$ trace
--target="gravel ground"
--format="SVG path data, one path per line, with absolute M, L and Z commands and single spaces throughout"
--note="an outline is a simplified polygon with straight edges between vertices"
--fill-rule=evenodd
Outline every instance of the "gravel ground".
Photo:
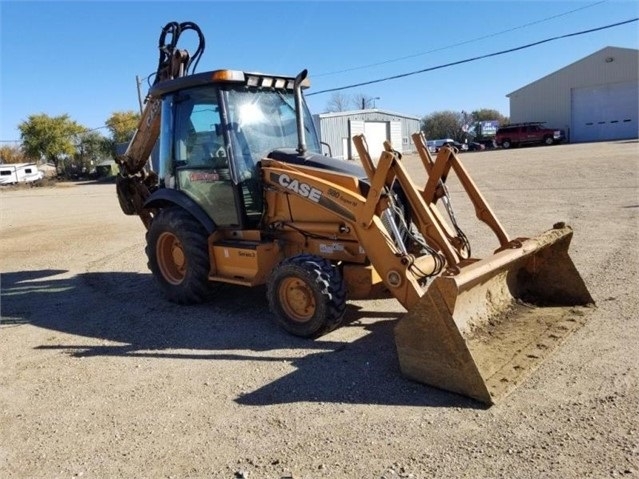
M 638 173 L 639 143 L 632 141 L 544 147 L 462 154 L 463 160 L 510 236 L 534 236 L 562 219 L 575 228 L 571 255 L 597 303 L 585 324 L 517 390 L 491 409 L 471 400 L 406 380 L 399 371 L 391 330 L 403 309 L 393 299 L 350 302 L 345 326 L 313 342 L 286 335 L 270 319 L 263 288 L 222 287 L 211 303 L 192 307 L 178 307 L 162 299 L 146 266 L 143 226 L 138 219 L 121 214 L 112 184 L 60 184 L 54 187 L 3 189 L 0 193 L 1 306 L 0 341 L 0 477 L 7 478 L 285 478 L 570 478 L 635 477 L 639 476 L 637 367 L 638 363 Z M 451 179 L 450 187 L 459 220 L 480 256 L 495 245 L 486 227 L 475 227 L 470 206 L 455 197 L 460 187 Z M 406 156 L 408 169 L 418 171 L 418 158 Z

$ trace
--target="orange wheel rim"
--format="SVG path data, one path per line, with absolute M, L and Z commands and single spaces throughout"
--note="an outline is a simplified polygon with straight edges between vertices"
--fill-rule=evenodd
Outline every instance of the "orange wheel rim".
M 307 322 L 312 318 L 316 310 L 316 305 L 314 296 L 312 291 L 304 281 L 298 278 L 290 277 L 281 281 L 279 288 L 279 294 L 280 304 L 288 317 L 297 322 Z
M 178 238 L 172 233 L 166 232 L 161 234 L 158 239 L 156 249 L 158 266 L 163 277 L 171 284 L 176 285 L 182 282 L 185 277 L 187 269 L 186 259 L 182 244 Z

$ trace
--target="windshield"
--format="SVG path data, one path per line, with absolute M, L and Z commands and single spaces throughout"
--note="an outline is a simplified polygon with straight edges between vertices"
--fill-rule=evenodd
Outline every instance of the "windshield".
M 296 122 L 294 95 L 293 91 L 227 90 L 226 95 L 231 135 L 236 145 L 234 149 L 237 155 L 243 155 L 246 162 L 249 156 L 252 161 L 253 165 L 263 158 L 272 150 L 284 148 L 297 148 L 299 144 Z M 321 150 L 309 110 L 304 103 L 304 123 L 306 148 L 309 152 L 321 154 Z

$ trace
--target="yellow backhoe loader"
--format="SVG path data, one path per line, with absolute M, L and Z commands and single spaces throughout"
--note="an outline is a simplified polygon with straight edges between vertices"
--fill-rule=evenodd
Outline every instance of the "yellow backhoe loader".
M 433 159 L 421 134 L 412 135 L 428 180 L 418 187 L 409 176 L 399 153 L 387 142 L 379 160 L 370 158 L 364 136 L 353 137 L 362 165 L 324 156 L 301 91 L 309 86 L 305 71 L 294 77 L 222 69 L 198 74 L 190 72 L 204 49 L 204 38 L 196 24 L 171 22 L 161 31 L 158 73 L 148 95 L 138 129 L 125 154 L 118 159 L 117 197 L 125 214 L 139 215 L 146 228 L 148 264 L 166 298 L 176 303 L 189 304 L 205 301 L 217 283 L 248 286 L 266 285 L 268 302 L 277 323 L 292 334 L 313 339 L 341 325 L 348 299 L 365 298 L 382 287 L 408 310 L 394 330 L 401 371 L 408 378 L 491 404 L 511 391 L 568 335 L 582 325 L 593 299 L 567 253 L 572 231 L 561 223 L 537 237 L 510 239 L 452 149 L 445 147 Z M 494 254 L 482 259 L 470 256 L 470 242 L 454 218 L 446 182 L 455 173 L 476 211 L 476 216 L 492 230 L 498 240 Z M 181 32 L 195 30 L 201 42 L 194 56 L 176 47 Z M 153 172 L 147 160 L 155 143 L 159 143 L 159 163 Z

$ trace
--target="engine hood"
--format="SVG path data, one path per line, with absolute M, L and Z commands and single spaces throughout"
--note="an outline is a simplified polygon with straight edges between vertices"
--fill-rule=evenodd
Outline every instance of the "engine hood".
M 370 181 L 363 167 L 358 163 L 347 161 L 312 153 L 301 155 L 294 148 L 288 149 L 279 149 L 271 151 L 267 156 L 267 158 L 287 163 L 323 169 L 345 174 L 358 178 L 360 192 L 365 198 L 368 194 L 370 189 Z M 406 220 L 410 223 L 410 212 L 408 202 L 402 189 L 398 181 L 393 185 L 393 192 L 397 195 L 403 210 L 405 211 Z
M 280 149 L 271 151 L 267 156 L 268 158 L 287 163 L 333 171 L 350 175 L 356 177 L 365 183 L 369 182 L 368 178 L 362 166 L 358 164 L 325 156 L 318 154 L 308 153 L 304 155 L 300 155 L 296 150 L 292 149 Z

